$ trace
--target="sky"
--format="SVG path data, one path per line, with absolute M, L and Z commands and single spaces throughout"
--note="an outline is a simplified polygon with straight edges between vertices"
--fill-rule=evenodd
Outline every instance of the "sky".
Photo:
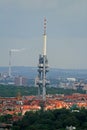
M 0 0 L 0 66 L 8 66 L 9 64 L 9 51 L 12 49 L 21 50 L 23 51 L 13 51 L 12 53 L 12 57 L 11 64 L 14 66 L 33 66 L 37 67 L 38 63 L 39 54 L 42 54 L 43 48 L 43 31 L 44 17 L 46 17 L 47 21 L 47 55 L 50 67 L 54 68 L 67 69 L 87 69 L 87 0 Z

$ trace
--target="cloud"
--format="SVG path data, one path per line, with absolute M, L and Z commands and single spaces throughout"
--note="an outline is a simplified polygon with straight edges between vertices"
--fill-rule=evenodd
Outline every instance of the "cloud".
M 62 35 L 67 36 L 65 35 L 72 36 L 84 36 L 84 38 L 87 34 L 87 26 L 86 28 L 87 19 L 86 14 L 87 10 L 86 6 L 87 4 L 87 0 L 46 0 L 1 0 L 0 3 L 1 8 L 3 8 L 3 12 L 0 8 L 0 14 L 1 18 L 0 23 L 0 29 L 2 30 L 0 33 L 0 37 L 5 35 L 9 37 L 30 37 L 38 35 L 39 29 L 36 29 L 43 25 L 41 25 L 39 24 L 42 19 L 41 18 L 44 14 L 47 18 L 47 22 L 48 20 L 49 24 L 47 24 L 48 31 L 50 35 L 52 32 L 52 37 L 53 35 L 64 36 Z M 40 29 L 42 29 L 41 27 Z
M 48 39 L 48 41 L 47 46 L 48 44 L 47 50 L 48 58 L 50 66 L 54 67 L 53 66 L 60 68 L 75 68 L 75 69 L 79 68 L 79 69 L 83 68 L 87 68 L 86 56 L 87 54 L 86 47 L 87 49 L 87 38 L 67 38 L 61 37 L 63 38 L 53 39 Z
M 86 17 L 87 8 L 86 4 L 87 6 L 87 0 L 1 0 L 0 3 L 0 7 L 5 8 L 3 7 L 12 8 L 14 9 L 15 8 L 18 10 L 29 11 L 29 10 L 34 12 L 35 11 L 44 11 L 44 12 L 48 10 L 50 11 L 48 12 L 53 11 L 50 13 L 54 12 L 57 15 L 68 17 L 68 16 L 72 17 L 73 15 L 77 17 L 77 15 L 82 17 L 83 16 L 84 18 L 84 16 Z
M 57 1 L 57 0 L 54 1 L 50 0 L 52 1 L 48 0 L 17 0 L 17 4 L 22 7 L 24 8 L 35 9 L 44 9 L 55 8 Z
M 55 8 L 60 9 L 60 8 L 64 10 L 65 12 L 69 9 L 75 11 L 79 11 L 83 8 L 84 11 L 86 9 L 87 1 L 87 0 L 0 0 L 0 6 L 6 6 L 7 5 L 8 6 L 13 5 L 23 8 L 28 8 L 28 9 L 32 8 L 30 9 L 41 8 L 39 9 L 44 8 L 45 10 L 45 6 L 47 8 Z
M 57 0 L 53 1 L 47 0 L 4 0 L 0 1 L 0 6 L 13 6 L 13 5 L 19 8 L 28 9 L 29 10 L 34 9 L 32 10 L 40 9 L 44 9 L 48 8 L 46 9 L 50 8 L 54 8 L 56 6 Z

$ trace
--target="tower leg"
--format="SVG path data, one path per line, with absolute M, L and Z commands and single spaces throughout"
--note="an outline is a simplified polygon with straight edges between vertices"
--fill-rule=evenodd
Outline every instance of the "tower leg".
M 38 86 L 38 97 L 40 97 L 40 86 Z
M 46 88 L 47 87 L 43 86 L 43 99 L 45 102 L 46 98 Z
M 43 100 L 46 100 L 46 75 L 45 64 L 45 60 L 46 56 L 44 54 L 43 57 L 43 72 L 42 76 L 43 84 Z

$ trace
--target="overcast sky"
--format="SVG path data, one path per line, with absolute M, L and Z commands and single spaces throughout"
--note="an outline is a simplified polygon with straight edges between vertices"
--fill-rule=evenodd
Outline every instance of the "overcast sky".
M 45 16 L 47 19 L 47 54 L 50 67 L 56 68 L 83 69 L 87 69 L 87 0 L 0 0 L 0 66 L 8 66 L 9 62 L 9 51 L 12 49 L 21 49 L 25 48 L 26 49 L 18 52 L 12 52 L 12 65 L 15 66 L 37 66 L 38 62 L 39 54 L 41 54 L 43 49 L 43 21 Z

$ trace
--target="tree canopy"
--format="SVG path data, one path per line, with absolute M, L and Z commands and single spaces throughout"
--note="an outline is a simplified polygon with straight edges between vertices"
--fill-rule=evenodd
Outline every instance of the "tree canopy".
M 72 126 L 76 127 L 76 130 L 86 130 L 87 128 L 87 110 L 83 109 L 82 109 L 78 112 L 72 112 L 71 110 L 63 109 L 57 109 L 59 110 L 55 109 L 57 110 L 40 111 L 42 110 L 34 112 L 30 111 L 31 112 L 26 112 L 22 120 L 20 121 L 14 122 L 13 126 L 13 130 L 65 130 L 67 126 Z

